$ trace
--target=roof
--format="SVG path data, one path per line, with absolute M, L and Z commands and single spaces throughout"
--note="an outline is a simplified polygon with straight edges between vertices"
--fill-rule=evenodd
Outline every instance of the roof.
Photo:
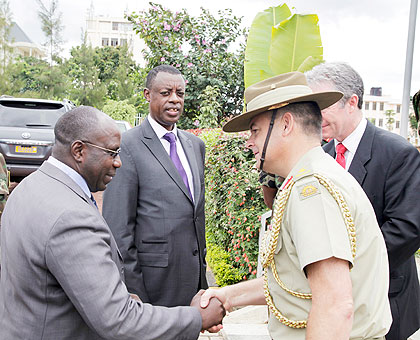
M 12 24 L 9 35 L 9 41 L 14 42 L 22 42 L 33 43 L 31 40 L 19 26 L 17 23 L 13 22 L 12 23 Z

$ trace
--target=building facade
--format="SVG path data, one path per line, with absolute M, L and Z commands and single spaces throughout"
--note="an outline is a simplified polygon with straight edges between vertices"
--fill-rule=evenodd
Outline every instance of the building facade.
M 127 46 L 130 52 L 133 53 L 133 58 L 138 64 L 143 65 L 144 63 L 141 52 L 145 45 L 133 30 L 132 24 L 126 19 L 119 17 L 114 17 L 94 16 L 90 15 L 86 20 L 86 34 L 87 44 L 89 44 L 93 47 L 120 46 Z
M 17 56 L 28 57 L 33 57 L 39 59 L 46 58 L 46 53 L 45 49 L 32 41 L 20 27 L 16 22 L 12 22 L 9 35 L 9 43 L 13 50 L 12 55 L 14 60 Z
M 387 95 L 383 96 L 381 92 L 381 88 L 372 88 L 369 94 L 364 94 L 363 106 L 363 110 L 366 118 L 377 127 L 385 129 L 395 133 L 400 134 L 401 118 L 401 109 L 402 107 L 401 102 Z M 415 145 L 419 145 L 419 137 L 415 130 L 411 129 L 409 125 L 408 130 L 408 139 Z M 413 108 L 410 102 L 409 115 L 413 114 Z

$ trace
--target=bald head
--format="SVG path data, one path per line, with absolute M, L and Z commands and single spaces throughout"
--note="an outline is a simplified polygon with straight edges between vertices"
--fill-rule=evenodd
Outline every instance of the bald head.
M 58 120 L 54 130 L 55 134 L 55 142 L 52 153 L 53 157 L 70 167 L 80 174 L 86 182 L 91 192 L 105 190 L 106 186 L 115 174 L 117 168 L 121 167 L 121 161 L 118 154 L 121 142 L 121 134 L 114 120 L 102 112 L 92 107 L 86 106 L 80 106 L 66 113 Z
M 89 106 L 79 106 L 63 114 L 57 122 L 54 129 L 56 142 L 65 145 L 69 145 L 76 140 L 88 140 L 90 136 L 98 131 L 103 123 L 108 121 L 108 122 L 113 120 L 104 113 L 97 109 Z

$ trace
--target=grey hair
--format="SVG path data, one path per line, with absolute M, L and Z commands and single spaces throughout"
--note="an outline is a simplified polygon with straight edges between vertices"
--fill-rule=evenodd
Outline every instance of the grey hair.
M 309 86 L 319 84 L 323 82 L 330 82 L 335 88 L 335 89 L 343 93 L 344 95 L 340 102 L 344 105 L 354 94 L 358 96 L 358 108 L 362 109 L 364 89 L 363 81 L 360 75 L 349 65 L 343 62 L 331 62 L 317 65 L 311 70 L 305 73 Z
M 99 128 L 100 123 L 99 115 L 104 113 L 97 109 L 89 106 L 79 106 L 63 114 L 56 123 L 54 130 L 56 142 L 57 141 L 64 145 L 70 145 L 77 140 L 88 140 L 92 133 Z

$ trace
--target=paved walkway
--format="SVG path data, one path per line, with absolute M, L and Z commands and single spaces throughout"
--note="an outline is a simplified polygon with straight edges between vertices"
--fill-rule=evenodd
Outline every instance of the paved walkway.
M 224 328 L 219 333 L 215 334 L 205 333 L 200 336 L 198 340 L 270 340 L 270 338 L 267 327 L 267 320 L 268 318 L 266 306 L 248 306 L 232 312 L 224 318 L 223 323 Z M 420 330 L 411 336 L 409 340 L 420 340 Z M 420 257 L 416 258 L 418 273 L 420 279 Z

